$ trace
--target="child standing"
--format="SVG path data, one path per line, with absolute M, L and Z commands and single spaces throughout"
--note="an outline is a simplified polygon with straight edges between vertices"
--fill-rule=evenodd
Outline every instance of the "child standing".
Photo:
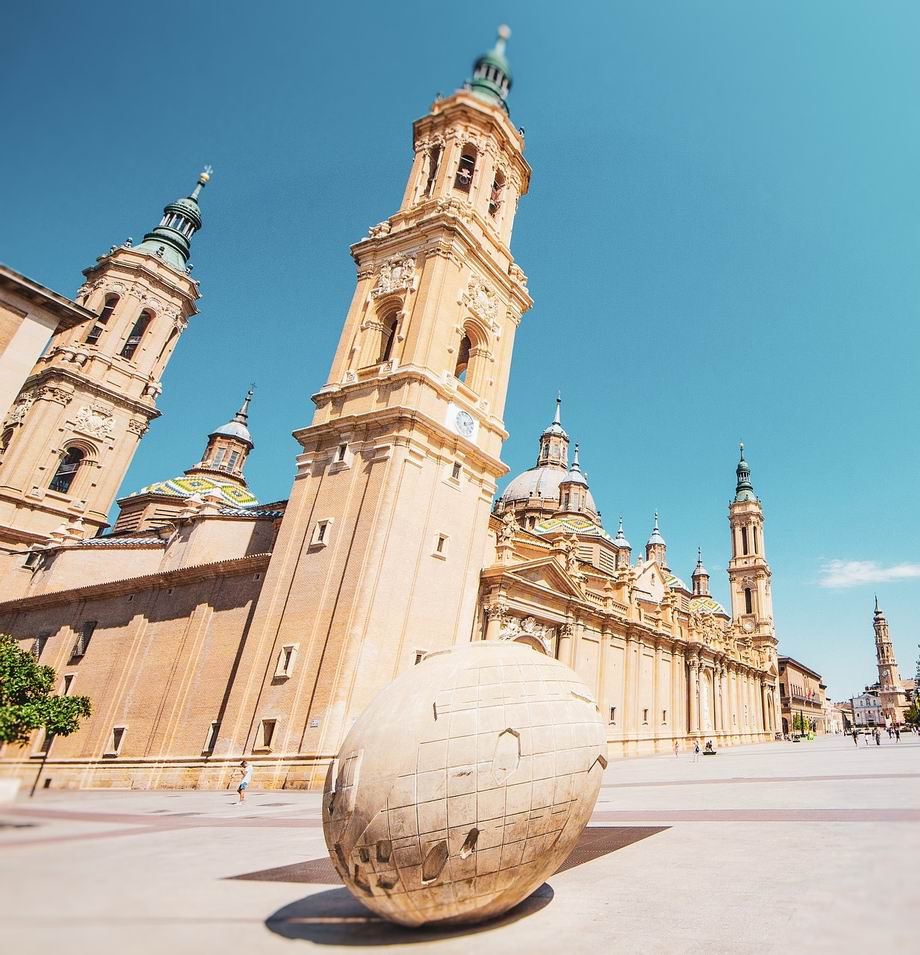
M 240 769 L 243 775 L 240 783 L 238 787 L 239 803 L 242 803 L 245 799 L 245 794 L 251 781 L 253 769 L 248 760 L 243 760 L 240 765 Z

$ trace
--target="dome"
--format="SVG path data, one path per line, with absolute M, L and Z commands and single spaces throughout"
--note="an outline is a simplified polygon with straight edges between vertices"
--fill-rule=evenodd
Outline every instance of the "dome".
M 184 475 L 149 485 L 129 495 L 130 497 L 148 494 L 154 494 L 185 498 L 193 496 L 217 493 L 225 503 L 237 507 L 248 507 L 258 505 L 258 501 L 248 488 L 238 483 L 200 475 Z
M 543 535 L 562 532 L 568 535 L 574 533 L 579 535 L 596 537 L 611 540 L 610 536 L 601 525 L 583 517 L 567 515 L 563 517 L 555 517 L 540 521 L 532 530 L 532 534 Z
M 719 614 L 728 616 L 723 606 L 717 601 L 709 596 L 702 596 L 691 599 L 690 604 L 691 611 L 708 614 Z
M 668 573 L 666 577 L 666 583 L 669 588 L 676 589 L 681 589 L 688 590 L 685 582 L 674 574 Z
M 239 421 L 231 420 L 212 433 L 209 437 L 220 436 L 226 436 L 235 438 L 247 442 L 251 447 L 253 444 L 252 438 L 247 426 Z
M 569 472 L 563 467 L 547 465 L 529 469 L 513 479 L 502 493 L 500 500 L 505 504 L 528 500 L 533 497 L 555 501 L 559 501 L 560 485 L 569 476 Z M 597 510 L 590 490 L 586 490 L 586 506 L 592 510 Z

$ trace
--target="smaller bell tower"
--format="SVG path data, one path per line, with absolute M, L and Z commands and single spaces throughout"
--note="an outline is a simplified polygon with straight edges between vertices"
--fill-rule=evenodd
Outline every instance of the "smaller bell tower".
M 894 653 L 887 620 L 876 595 L 873 622 L 879 679 L 879 699 L 885 719 L 893 724 L 900 724 L 903 720 L 907 702 Z
M 210 175 L 209 166 L 199 177 L 193 193 L 166 206 L 160 223 L 136 247 L 128 239 L 84 271 L 86 281 L 76 294 L 76 302 L 97 316 L 94 320 L 63 329 L 55 334 L 24 384 L 3 425 L 3 455 L 0 461 L 0 546 L 12 551 L 44 542 L 58 525 L 78 523 L 86 537 L 95 535 L 109 526 L 107 515 L 141 439 L 153 419 L 159 416 L 155 402 L 161 391 L 161 377 L 181 334 L 196 311 L 199 290 L 188 265 L 192 236 L 203 227 L 198 198 Z

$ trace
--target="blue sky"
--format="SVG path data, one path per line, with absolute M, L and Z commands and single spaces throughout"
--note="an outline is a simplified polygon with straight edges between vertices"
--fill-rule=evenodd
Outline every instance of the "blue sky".
M 914 673 L 920 601 L 917 434 L 920 277 L 918 4 L 906 2 L 718 2 L 382 4 L 96 3 L 51 2 L 10 8 L 0 49 L 7 132 L 0 156 L 0 259 L 48 286 L 72 295 L 96 255 L 153 227 L 165 202 L 188 192 L 202 163 L 216 168 L 202 201 L 205 225 L 192 250 L 202 307 L 170 363 L 157 421 L 133 461 L 123 491 L 178 473 L 196 461 L 208 431 L 231 416 L 251 380 L 258 384 L 251 419 L 256 445 L 247 476 L 262 501 L 288 496 L 296 446 L 289 433 L 311 419 L 310 396 L 324 381 L 354 285 L 348 246 L 398 207 L 411 159 L 411 121 L 426 112 L 436 92 L 458 87 L 502 20 L 511 24 L 512 119 L 525 128 L 534 181 L 517 217 L 513 248 L 536 302 L 518 334 L 507 409 L 505 459 L 514 473 L 531 464 L 557 388 L 564 393 L 564 424 L 582 446 L 582 462 L 609 527 L 622 512 L 633 546 L 643 545 L 658 508 L 673 570 L 688 579 L 700 544 L 722 600 L 730 545 L 726 517 L 741 436 L 765 510 L 780 649 L 822 672 L 837 699 L 876 679 L 870 611 L 876 589 L 889 618 L 902 675 Z

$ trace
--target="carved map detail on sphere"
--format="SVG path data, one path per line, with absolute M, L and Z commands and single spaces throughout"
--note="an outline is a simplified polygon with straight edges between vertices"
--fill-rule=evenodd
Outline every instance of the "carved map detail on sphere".
M 327 776 L 323 802 L 324 835 L 333 863 L 346 885 L 362 902 L 377 913 L 404 925 L 475 922 L 502 914 L 535 890 L 566 858 L 593 811 L 606 762 L 605 729 L 592 698 L 575 673 L 561 663 L 520 643 L 478 642 L 435 653 L 384 689 L 371 703 L 349 733 Z

